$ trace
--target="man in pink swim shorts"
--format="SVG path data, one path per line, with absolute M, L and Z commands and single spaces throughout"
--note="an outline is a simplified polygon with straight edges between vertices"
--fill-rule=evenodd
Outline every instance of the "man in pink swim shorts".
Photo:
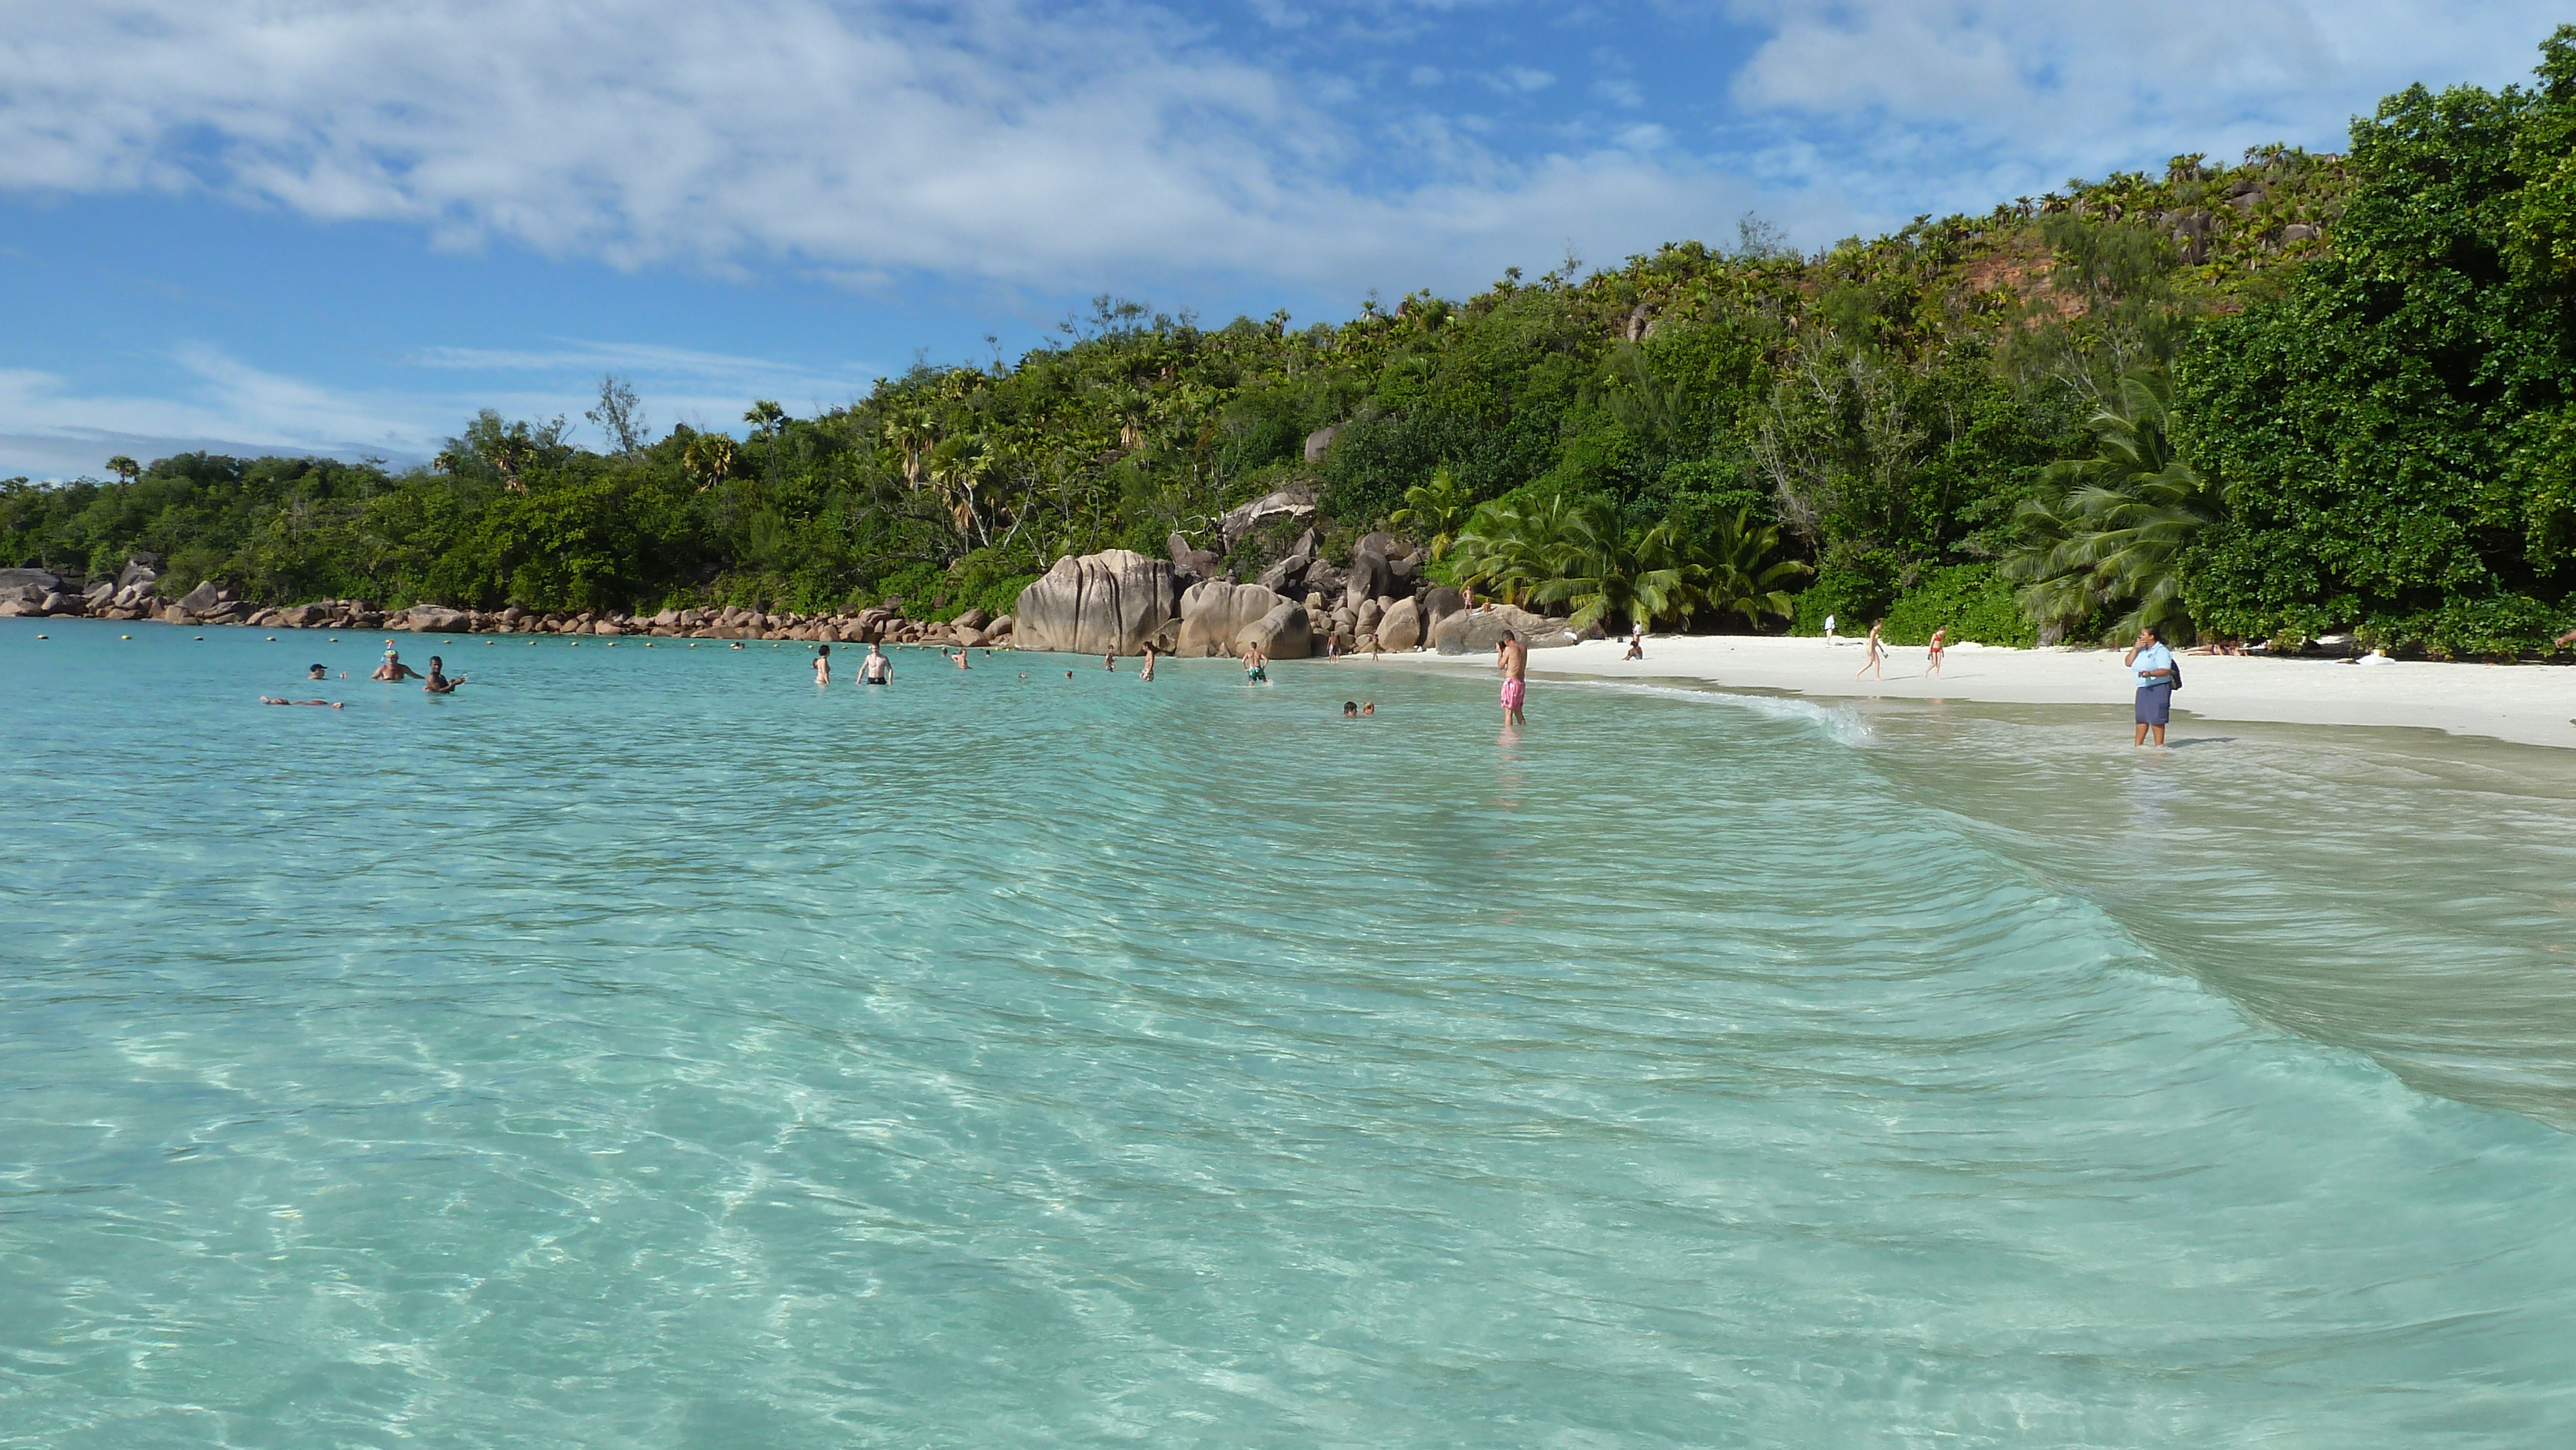
M 1527 647 L 1514 632 L 1507 631 L 1497 646 L 1497 663 L 1504 675 L 1500 698 L 1506 727 L 1524 725 L 1523 705 L 1526 697 L 1526 681 Z

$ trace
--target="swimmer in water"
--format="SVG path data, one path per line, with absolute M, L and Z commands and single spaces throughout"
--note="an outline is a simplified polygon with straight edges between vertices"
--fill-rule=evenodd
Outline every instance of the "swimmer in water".
M 1354 719 L 1359 718 L 1359 707 L 1357 701 L 1346 701 L 1341 712 L 1342 719 Z
M 829 644 L 819 645 L 813 662 L 814 672 L 814 681 L 817 685 L 828 686 L 830 682 Z
M 443 662 L 441 657 L 432 655 L 429 662 L 430 670 L 423 683 L 425 692 L 440 694 L 452 693 L 458 685 L 466 682 L 467 676 L 459 675 L 451 678 L 443 674 Z
M 282 698 L 261 696 L 262 704 L 281 706 L 323 706 L 335 709 L 343 708 L 342 703 L 319 700 L 290 700 Z
M 1373 717 L 1375 710 L 1374 701 L 1364 702 L 1359 713 L 1363 717 Z
M 388 648 L 380 665 L 369 677 L 372 681 L 385 682 L 399 682 L 405 679 L 418 679 L 424 677 L 399 661 L 398 653 L 393 648 Z
M 1243 650 L 1242 658 L 1246 668 L 1247 683 L 1267 683 L 1266 656 L 1257 644 L 1246 644 Z
M 861 680 L 864 685 L 880 686 L 890 684 L 891 662 L 876 642 L 869 645 L 869 654 L 863 664 Z
M 961 647 L 953 654 L 953 661 L 956 667 L 962 671 L 970 669 L 969 652 Z
M 1144 664 L 1140 677 L 1142 681 L 1151 682 L 1154 678 L 1154 673 L 1157 656 L 1155 645 L 1149 641 L 1143 645 Z
M 309 667 L 308 680 L 320 681 L 328 678 L 328 673 L 324 665 L 317 663 Z

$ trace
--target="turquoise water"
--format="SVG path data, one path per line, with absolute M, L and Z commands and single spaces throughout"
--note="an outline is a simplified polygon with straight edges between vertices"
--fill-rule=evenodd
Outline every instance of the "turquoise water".
M 11 807 L 0 843 L 0 1443 L 51 1446 L 2523 1446 L 2576 1435 L 2576 885 L 2568 768 L 2541 752 L 2370 735 L 2189 728 L 2160 760 L 2079 717 L 1791 702 L 1541 682 L 1522 739 L 1499 739 L 1489 682 L 1360 665 L 1282 665 L 1265 691 L 1219 663 L 1171 664 L 1152 686 L 1080 661 L 997 655 L 969 674 L 905 653 L 894 689 L 813 688 L 801 650 L 423 640 L 476 677 L 458 696 L 335 680 L 345 711 L 262 708 L 317 659 L 362 675 L 369 638 L 0 620 L 0 719 Z

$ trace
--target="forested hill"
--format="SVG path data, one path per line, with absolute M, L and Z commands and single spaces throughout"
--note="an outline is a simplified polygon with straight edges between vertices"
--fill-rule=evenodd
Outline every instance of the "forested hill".
M 1214 517 L 1279 489 L 1313 493 L 1330 555 L 1381 526 L 1435 547 L 1435 572 L 1546 606 L 1718 628 L 1813 628 L 1825 614 L 1998 641 L 2101 637 L 2151 617 L 2183 630 L 2294 643 L 2334 631 L 2440 655 L 2527 654 L 2576 616 L 2576 26 L 2544 43 L 2533 86 L 2402 92 L 2356 123 L 2344 157 L 2265 147 L 2230 165 L 2195 156 L 1800 256 L 1754 225 L 1727 247 L 1682 242 L 1600 271 L 1513 272 L 1463 303 L 1416 292 L 1336 326 L 1242 319 L 1217 327 L 1106 299 L 1056 341 L 1004 366 L 914 369 L 853 406 L 802 419 L 754 400 L 744 435 L 642 432 L 637 400 L 612 378 L 579 447 L 565 424 L 480 417 L 428 468 L 398 474 L 323 459 L 112 459 L 113 481 L 4 486 L 0 562 L 111 575 L 138 549 L 162 556 L 166 592 L 212 578 L 257 601 L 339 598 L 556 609 L 731 603 L 843 609 L 898 594 L 920 610 L 999 609 L 1054 558 L 1105 547 L 1223 546 Z M 1222 567 L 1250 579 L 1295 533 L 1287 520 L 1235 540 Z

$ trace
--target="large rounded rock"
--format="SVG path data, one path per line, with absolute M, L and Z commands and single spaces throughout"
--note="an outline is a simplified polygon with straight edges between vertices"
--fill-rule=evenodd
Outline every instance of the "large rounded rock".
M 1432 637 L 1439 652 L 1445 655 L 1481 653 L 1493 651 L 1508 633 L 1516 634 L 1529 649 L 1560 647 L 1574 644 L 1574 637 L 1560 622 L 1504 604 L 1472 613 L 1456 613 L 1443 618 L 1434 627 Z
M 1283 600 L 1246 631 L 1241 642 L 1256 645 L 1269 657 L 1275 659 L 1296 659 L 1308 657 L 1313 648 L 1313 630 L 1309 615 L 1304 606 Z
M 1460 613 L 1465 609 L 1464 596 L 1458 588 L 1439 585 L 1423 593 L 1419 598 L 1425 639 L 1435 638 L 1438 624 L 1447 617 Z
M 1245 640 L 1246 632 L 1258 624 L 1282 602 L 1276 593 L 1258 585 L 1239 585 L 1218 579 L 1194 585 L 1181 598 L 1179 631 L 1174 642 L 1175 651 L 1184 656 L 1232 653 Z
M 414 605 L 406 612 L 399 627 L 416 632 L 460 632 L 470 627 L 471 616 L 462 611 L 435 605 Z
M 1045 575 L 1022 591 L 1012 612 L 1017 648 L 1095 654 L 1135 654 L 1145 642 L 1161 635 L 1176 616 L 1172 565 L 1120 548 L 1092 555 L 1063 558 Z
M 215 610 L 222 601 L 221 593 L 212 581 L 201 581 L 197 586 L 189 591 L 177 601 L 179 606 L 193 614 L 209 613 Z
M 1387 609 L 1374 630 L 1381 649 L 1402 650 L 1415 648 L 1422 640 L 1422 623 L 1417 601 L 1409 597 L 1398 600 Z

